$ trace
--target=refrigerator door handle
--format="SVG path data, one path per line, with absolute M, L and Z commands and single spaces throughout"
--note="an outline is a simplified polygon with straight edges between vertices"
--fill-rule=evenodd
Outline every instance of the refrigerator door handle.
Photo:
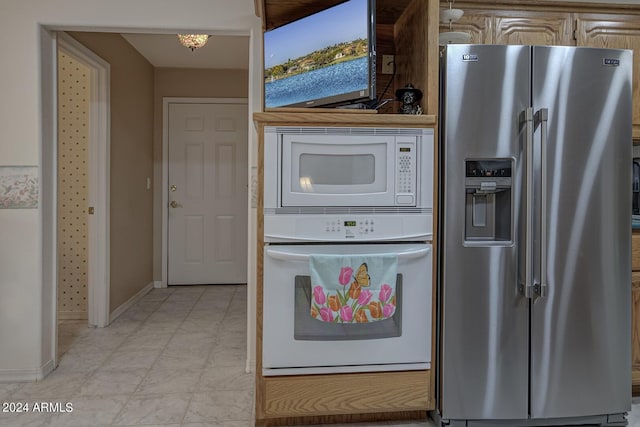
M 535 122 L 540 124 L 541 136 L 541 216 L 540 221 L 541 225 L 540 230 L 540 284 L 534 284 L 534 298 L 538 297 L 542 298 L 547 297 L 548 293 L 547 274 L 547 214 L 547 179 L 548 175 L 547 158 L 548 126 L 548 108 L 541 108 L 535 115 Z
M 519 283 L 519 293 L 526 298 L 533 298 L 533 255 L 533 215 L 532 211 L 533 207 L 533 169 L 534 165 L 533 158 L 534 129 L 533 114 L 533 109 L 529 106 L 523 113 L 522 119 L 525 123 L 525 137 L 526 173 L 525 178 L 526 182 L 525 197 L 525 240 L 524 244 L 525 252 L 525 278 L 524 283 Z

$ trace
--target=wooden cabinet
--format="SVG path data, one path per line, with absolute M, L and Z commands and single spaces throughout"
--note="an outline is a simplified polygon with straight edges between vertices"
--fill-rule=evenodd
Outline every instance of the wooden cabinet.
M 640 229 L 632 234 L 632 302 L 632 357 L 632 383 L 634 396 L 640 394 Z
M 633 78 L 633 133 L 634 139 L 640 138 L 640 15 L 612 15 L 590 14 L 582 14 L 577 16 L 576 23 L 576 37 L 578 46 L 583 46 L 603 48 L 630 49 L 634 51 Z
M 571 13 L 549 12 L 496 10 L 468 9 L 458 22 L 452 24 L 450 30 L 468 32 L 471 36 L 471 43 L 478 44 L 543 45 L 573 45 L 572 29 L 573 23 Z M 440 32 L 449 31 L 449 25 L 445 23 L 440 23 Z
M 572 36 L 572 22 L 570 13 L 538 12 L 521 12 L 496 12 L 493 17 L 494 21 L 494 44 L 529 45 L 572 45 L 574 42 Z
M 255 409 L 256 425 L 285 425 L 413 419 L 425 419 L 428 410 L 435 410 L 435 376 L 432 369 L 412 371 L 331 374 L 278 376 L 262 376 L 263 293 L 264 247 L 263 233 L 264 181 L 264 126 L 345 126 L 384 127 L 436 127 L 436 116 L 420 116 L 393 114 L 337 113 L 333 110 L 308 110 L 280 109 L 276 112 L 256 113 L 254 117 L 258 135 L 258 222 L 256 300 L 256 378 Z M 431 332 L 432 364 L 435 359 L 435 325 Z M 435 303 L 432 308 L 432 315 L 435 316 Z M 437 244 L 432 249 L 437 252 Z M 435 267 L 433 280 L 435 284 Z M 432 325 L 436 323 L 433 316 Z M 434 184 L 437 189 L 437 178 Z M 434 225 L 437 220 L 434 215 Z
M 469 10 L 465 10 L 465 13 L 459 21 L 452 23 L 450 28 L 449 23 L 440 23 L 440 32 L 455 31 L 465 32 L 471 35 L 471 39 L 470 43 L 475 44 L 493 44 L 492 22 L 493 18 L 491 14 L 479 9 L 473 9 Z

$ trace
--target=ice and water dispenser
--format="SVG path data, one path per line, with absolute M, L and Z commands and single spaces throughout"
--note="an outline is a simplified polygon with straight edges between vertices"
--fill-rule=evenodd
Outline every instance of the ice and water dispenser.
M 482 160 L 466 160 L 465 189 L 466 194 L 465 231 L 465 240 L 472 242 L 498 242 L 511 241 L 513 210 L 512 196 L 513 194 L 512 159 L 484 159 Z

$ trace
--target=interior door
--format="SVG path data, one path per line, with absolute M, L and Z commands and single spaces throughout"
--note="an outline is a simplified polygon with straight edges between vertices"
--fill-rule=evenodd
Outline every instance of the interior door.
M 246 283 L 247 251 L 247 159 L 248 113 L 246 104 L 218 104 L 170 103 L 169 108 L 169 151 L 168 226 L 168 285 Z
M 552 418 L 620 413 L 630 409 L 631 385 L 630 309 L 631 133 L 631 52 L 617 50 L 534 47 L 533 100 L 534 111 L 548 108 L 548 123 L 540 122 L 534 138 L 538 163 L 536 196 L 542 201 L 536 212 L 537 220 L 535 235 L 540 236 L 537 252 L 535 267 L 534 283 L 546 285 L 546 296 L 536 297 L 532 303 L 531 354 L 531 418 Z

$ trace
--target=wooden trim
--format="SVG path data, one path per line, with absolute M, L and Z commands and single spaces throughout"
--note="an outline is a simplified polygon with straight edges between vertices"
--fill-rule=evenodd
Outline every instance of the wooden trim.
M 640 271 L 640 233 L 633 233 L 632 236 L 632 271 Z
M 544 11 L 560 11 L 580 13 L 584 12 L 589 13 L 611 13 L 640 14 L 640 5 L 631 4 L 598 3 L 576 2 L 568 2 L 548 0 L 499 0 L 495 1 L 489 0 L 465 0 L 455 2 L 455 7 L 460 9 L 473 8 L 477 8 L 489 10 L 494 10 L 498 9 L 507 10 Z M 445 0 L 441 0 L 439 4 L 443 7 L 448 7 L 448 2 Z
M 306 108 L 284 107 L 278 107 L 274 108 L 265 108 L 264 112 L 277 113 L 331 113 L 340 114 L 341 111 L 345 113 L 352 114 L 377 114 L 377 110 L 363 109 L 346 109 L 332 108 Z
M 403 371 L 401 372 L 388 372 L 297 376 L 263 377 L 265 396 L 267 400 L 264 410 L 264 418 L 270 418 L 343 415 L 366 413 L 385 413 L 411 411 L 426 411 L 429 407 L 430 397 L 427 392 L 430 382 L 430 371 Z
M 301 417 L 271 418 L 267 419 L 257 420 L 255 424 L 257 427 L 272 426 L 291 427 L 289 426 L 304 425 L 321 426 L 337 424 L 366 423 L 382 423 L 388 421 L 424 422 L 428 419 L 428 411 L 404 411 L 402 412 L 378 413 L 321 416 Z
M 257 172 L 258 176 L 257 189 L 257 223 L 256 232 L 257 236 L 256 249 L 256 340 L 255 403 L 255 419 L 263 419 L 265 416 L 265 397 L 264 390 L 265 388 L 262 373 L 262 346 L 263 324 L 263 282 L 264 260 L 263 250 L 264 244 L 264 220 L 263 216 L 264 204 L 264 121 L 256 120 L 257 125 L 258 143 L 258 159 Z M 269 114 L 267 113 L 255 113 L 254 116 L 262 114 Z
M 263 122 L 275 125 L 294 125 L 315 126 L 349 125 L 356 126 L 383 126 L 387 127 L 400 126 L 433 127 L 436 123 L 436 116 L 432 115 L 413 115 L 391 114 L 369 114 L 337 113 L 333 110 L 329 113 L 304 112 L 302 113 L 294 112 L 290 113 L 284 112 L 260 112 L 254 113 L 254 120 L 258 122 Z

